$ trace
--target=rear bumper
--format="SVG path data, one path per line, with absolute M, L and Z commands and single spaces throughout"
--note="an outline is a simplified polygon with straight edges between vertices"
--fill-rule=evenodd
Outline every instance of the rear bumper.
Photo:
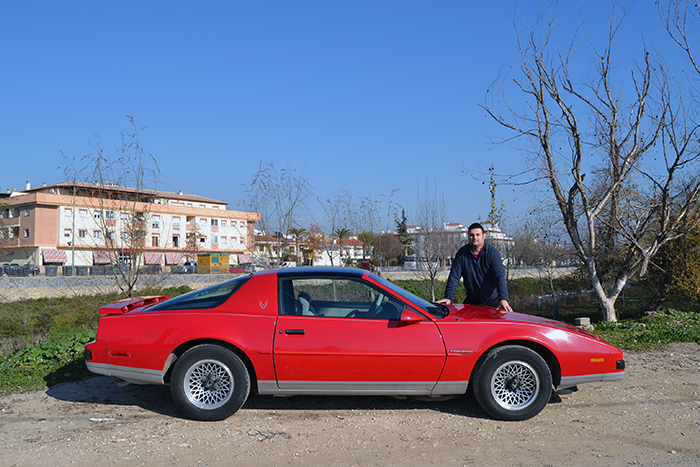
M 99 375 L 113 376 L 134 384 L 155 384 L 160 385 L 164 384 L 164 372 L 160 370 L 141 369 L 94 362 L 86 361 L 86 365 L 89 371 Z

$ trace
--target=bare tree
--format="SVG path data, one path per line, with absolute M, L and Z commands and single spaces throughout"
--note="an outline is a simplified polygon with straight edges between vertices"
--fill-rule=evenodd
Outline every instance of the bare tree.
M 199 255 L 200 245 L 200 239 L 202 235 L 200 227 L 198 224 L 194 224 L 194 229 L 186 233 L 184 252 L 185 250 L 185 257 L 186 261 L 191 262 L 196 262 Z
M 345 260 L 343 260 L 343 246 L 346 239 L 348 239 L 351 233 L 347 228 L 338 228 L 333 232 L 332 237 L 337 239 L 339 248 L 339 257 L 341 265 L 346 265 L 349 259 L 346 254 Z
M 374 244 L 375 252 L 381 261 L 386 265 L 390 265 L 392 261 L 398 258 L 403 252 L 403 248 L 398 236 L 392 233 L 384 233 L 374 237 Z
M 296 251 L 295 253 L 297 261 L 299 265 L 303 265 L 304 261 L 303 254 L 301 250 L 301 244 L 305 239 L 309 232 L 306 228 L 300 227 L 293 227 L 289 229 L 288 233 L 294 237 Z
M 319 204 L 324 214 L 327 231 L 331 233 L 331 238 L 335 238 L 339 243 L 338 256 L 342 266 L 342 253 L 343 255 L 342 242 L 351 232 L 346 228 L 351 225 L 356 216 L 351 195 L 345 186 L 334 191 L 332 195 L 324 200 L 318 199 Z M 325 250 L 332 265 L 334 264 L 335 249 L 333 245 L 328 245 Z M 342 236 L 338 235 L 340 231 L 344 234 Z
M 455 243 L 456 234 L 445 231 L 445 223 L 446 219 L 444 199 L 437 194 L 437 184 L 433 184 L 433 189 L 431 193 L 430 183 L 426 182 L 424 197 L 418 199 L 418 208 L 415 216 L 420 230 L 416 237 L 413 245 L 417 258 L 417 274 L 428 281 L 431 300 L 435 302 L 435 283 L 438 275 L 445 263 L 446 258 L 456 253 L 458 247 Z
M 518 44 L 522 60 L 519 75 L 512 83 L 523 104 L 521 108 L 512 105 L 503 79 L 489 90 L 484 108 L 499 123 L 532 144 L 534 149 L 530 162 L 549 188 L 577 254 L 585 265 L 588 276 L 606 320 L 616 321 L 615 301 L 631 278 L 645 273 L 650 261 L 664 243 L 684 233 L 680 221 L 697 206 L 699 184 L 691 169 L 697 156 L 686 144 L 695 130 L 684 125 L 682 105 L 673 106 L 674 95 L 666 75 L 655 70 L 649 53 L 642 47 L 639 64 L 632 71 L 628 89 L 619 90 L 618 83 L 626 84 L 613 74 L 620 66 L 614 67 L 613 47 L 621 22 L 612 10 L 603 49 L 597 47 L 592 36 L 588 34 L 588 45 L 597 66 L 589 71 L 589 77 L 581 84 L 570 75 L 577 59 L 583 52 L 575 47 L 575 37 L 566 53 L 560 53 L 555 45 L 556 17 L 546 18 L 542 12 L 530 34 L 520 36 Z M 614 248 L 619 258 L 613 279 L 606 284 L 600 274 L 597 256 L 607 239 L 608 248 Z M 654 145 L 660 142 L 662 164 L 655 164 L 652 156 L 659 155 Z M 620 195 L 626 190 L 633 190 L 638 196 L 626 198 Z
M 260 162 L 258 171 L 245 192 L 243 203 L 250 209 L 260 213 L 261 217 L 260 224 L 261 230 L 265 233 L 276 232 L 278 240 L 276 252 L 277 263 L 280 264 L 282 252 L 281 238 L 295 222 L 300 210 L 306 206 L 311 189 L 310 181 L 304 176 L 303 169 L 298 173 L 289 166 L 278 170 L 271 161 Z
M 322 256 L 323 251 L 327 244 L 326 237 L 323 231 L 320 226 L 316 224 L 312 224 L 307 235 L 306 234 L 307 246 L 311 255 L 311 263 L 313 264 L 314 261 Z
M 390 230 L 400 208 L 393 199 L 398 189 L 394 189 L 387 195 L 375 193 L 370 193 L 366 196 L 360 198 L 360 205 L 356 215 L 356 220 L 353 225 L 357 231 L 361 231 L 360 239 L 365 244 L 364 248 L 371 249 L 372 258 L 380 264 L 383 260 L 386 266 L 393 257 L 393 239 Z M 366 251 L 365 256 L 370 252 Z
M 561 232 L 561 216 L 557 212 L 538 210 L 518 224 L 514 232 L 515 240 L 511 253 L 513 262 L 529 269 L 534 269 L 542 286 L 542 295 L 549 295 L 551 300 L 553 318 L 558 320 L 558 302 L 554 279 L 556 278 L 558 267 L 564 264 L 571 266 L 575 257 L 570 247 L 565 240 L 566 232 Z
M 127 296 L 132 297 L 145 261 L 146 248 L 151 249 L 160 245 L 147 245 L 151 207 L 156 200 L 155 186 L 160 172 L 156 159 L 141 146 L 140 133 L 147 127 L 138 127 L 133 116 L 127 116 L 131 129 L 121 133 L 121 143 L 113 154 L 104 149 L 99 138 L 92 145 L 94 151 L 84 156 L 78 161 L 66 158 L 67 162 L 64 173 L 68 179 L 73 181 L 74 189 L 81 193 L 80 200 L 89 204 L 89 214 L 82 221 L 86 231 L 93 230 L 91 240 L 99 251 L 105 254 L 103 261 L 107 262 L 118 287 Z
M 394 196 L 399 189 L 394 189 L 388 195 L 376 193 L 370 193 L 366 196 L 360 198 L 360 207 L 357 215 L 358 221 L 355 226 L 357 230 L 372 232 L 376 235 L 390 231 L 400 207 L 394 200 Z
M 696 33 L 689 33 L 689 31 L 696 31 L 700 24 L 700 4 L 696 0 L 692 4 L 687 0 L 672 0 L 668 1 L 658 1 L 657 4 L 662 21 L 666 29 L 671 37 L 687 56 L 690 63 L 700 78 L 700 63 L 693 54 L 693 47 L 700 47 L 698 43 L 698 37 Z M 692 40 L 696 41 L 695 45 Z

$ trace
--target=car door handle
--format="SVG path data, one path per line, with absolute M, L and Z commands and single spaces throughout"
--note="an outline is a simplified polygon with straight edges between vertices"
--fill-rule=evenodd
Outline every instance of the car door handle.
M 305 330 L 303 329 L 286 329 L 285 332 L 285 334 L 294 335 L 301 335 L 305 334 Z

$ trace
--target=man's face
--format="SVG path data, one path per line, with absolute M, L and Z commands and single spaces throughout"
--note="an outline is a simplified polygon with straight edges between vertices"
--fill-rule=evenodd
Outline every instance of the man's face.
M 478 228 L 470 229 L 468 233 L 469 237 L 469 243 L 473 251 L 479 251 L 482 247 L 484 243 L 484 234 L 482 230 Z

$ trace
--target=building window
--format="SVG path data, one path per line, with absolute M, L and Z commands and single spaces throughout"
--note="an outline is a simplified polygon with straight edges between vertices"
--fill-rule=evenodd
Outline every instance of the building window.
M 211 219 L 211 226 L 218 226 L 218 219 Z
M 212 235 L 212 243 L 218 243 L 218 236 L 216 235 Z
M 94 219 L 98 219 L 97 220 L 101 219 L 101 212 L 99 211 L 94 211 Z
M 202 204 L 200 204 L 199 207 L 202 208 L 206 208 L 206 205 Z
M 245 245 L 245 239 L 246 238 L 242 237 L 241 236 L 239 244 L 241 245 Z
M 240 227 L 241 229 L 245 229 L 245 222 L 241 221 L 240 223 Z
M 173 218 L 173 229 L 176 230 L 180 230 L 180 217 L 176 217 L 178 216 L 174 217 Z
M 221 225 L 222 227 L 226 227 L 227 225 L 227 221 L 225 220 L 221 220 Z
M 30 230 L 28 229 L 24 229 L 24 237 L 27 238 L 30 236 Z
M 79 238 L 86 238 L 87 234 L 87 231 L 85 230 L 79 230 Z
M 82 218 L 86 218 L 87 216 L 87 210 L 85 209 L 80 209 L 79 212 L 79 217 Z
M 173 238 L 173 247 L 178 248 L 180 243 L 179 240 L 180 237 L 178 235 L 174 235 Z
M 201 218 L 200 221 L 200 225 L 202 226 L 206 226 L 207 224 L 207 219 L 205 218 Z
M 65 217 L 72 217 L 72 208 L 66 208 L 65 207 L 64 212 Z
M 122 221 L 128 221 L 129 219 L 129 214 L 127 213 L 121 213 L 120 217 Z
M 156 215 L 154 215 L 152 219 L 152 227 L 155 229 L 159 229 L 160 227 L 160 216 Z
M 200 236 L 199 241 L 201 243 L 206 243 L 206 236 Z
M 152 235 L 152 247 L 158 247 L 159 245 L 159 235 Z
M 101 238 L 101 231 L 99 230 L 94 230 L 93 233 L 93 238 L 97 239 Z
M 219 245 L 225 246 L 227 242 L 227 238 L 226 236 L 222 236 L 219 243 L 221 244 Z
M 31 210 L 30 209 L 26 209 L 25 212 L 25 217 L 29 217 L 31 212 Z
M 128 240 L 129 236 L 128 232 L 123 232 L 125 231 L 121 232 L 121 237 L 124 241 Z
M 72 234 L 72 229 L 64 229 L 64 238 L 71 238 Z
M 105 219 L 109 219 L 114 220 L 115 218 L 115 211 L 113 210 L 105 210 Z

